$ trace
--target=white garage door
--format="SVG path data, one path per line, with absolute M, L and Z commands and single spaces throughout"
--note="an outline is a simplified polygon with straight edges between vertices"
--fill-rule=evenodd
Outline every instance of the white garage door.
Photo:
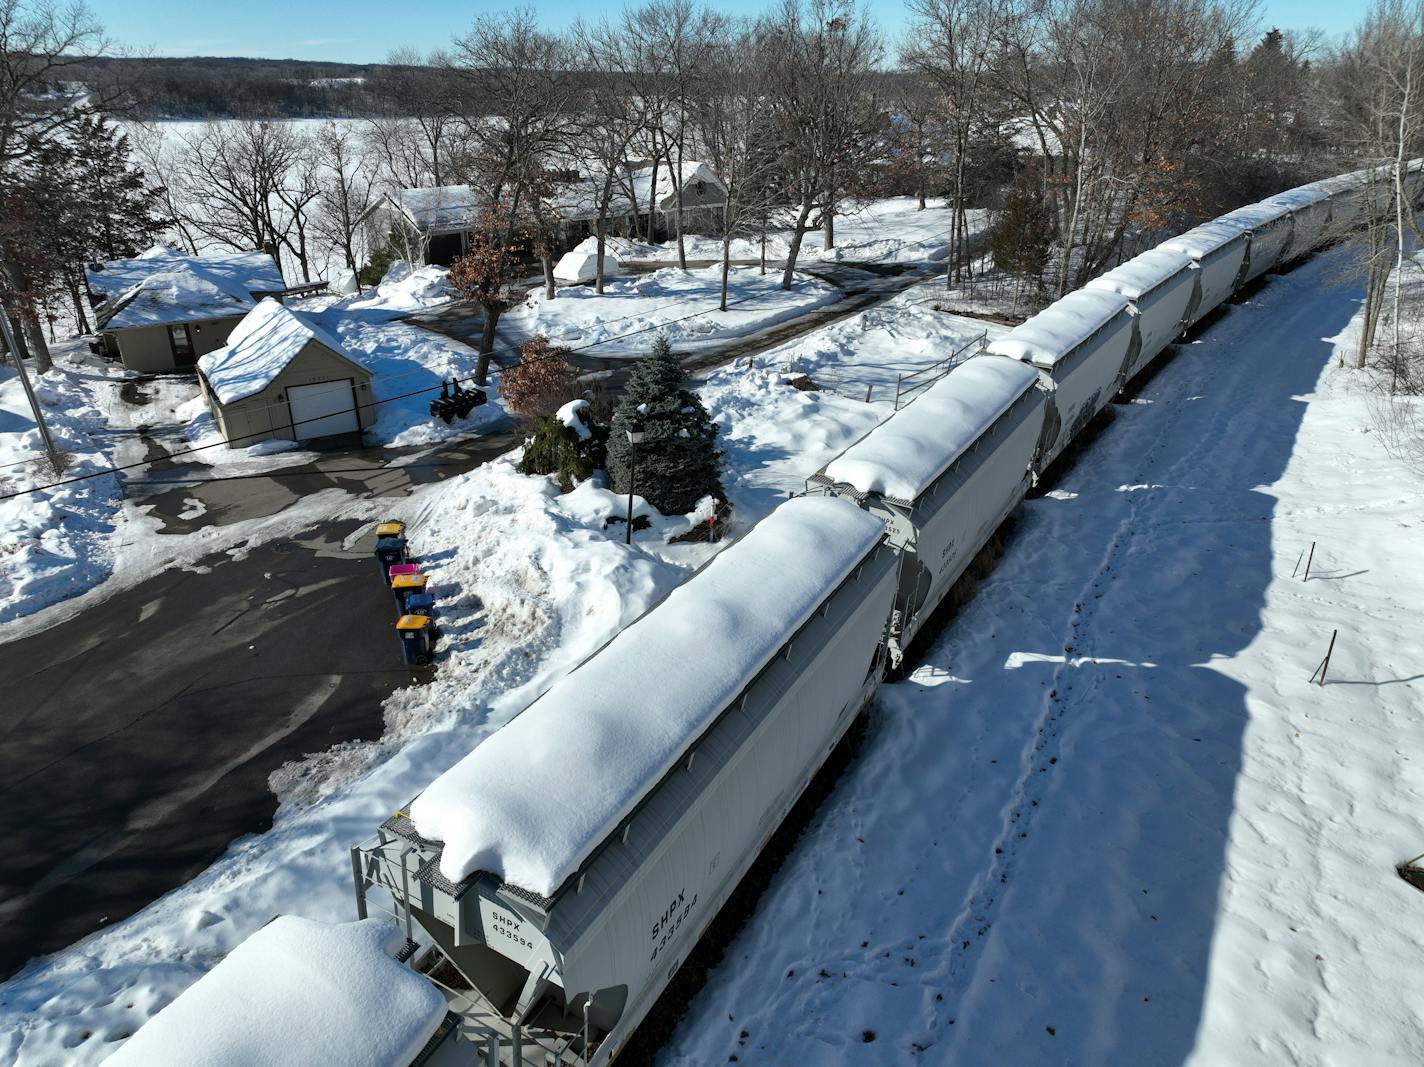
M 288 387 L 287 395 L 295 436 L 299 440 L 359 431 L 359 425 L 354 401 L 351 378 L 308 385 Z

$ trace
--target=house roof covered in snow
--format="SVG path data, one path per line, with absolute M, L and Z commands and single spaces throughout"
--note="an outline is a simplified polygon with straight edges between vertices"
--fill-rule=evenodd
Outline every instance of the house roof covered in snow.
M 465 231 L 473 226 L 483 205 L 483 196 L 468 184 L 400 190 L 388 195 L 390 200 L 423 234 L 439 234 Z M 596 218 L 605 175 L 597 172 L 584 172 L 575 180 L 559 184 L 550 198 L 550 207 L 564 221 L 580 221 Z M 615 178 L 608 214 L 613 217 L 647 212 L 654 195 L 654 167 L 642 165 L 619 173 Z M 698 203 L 706 203 L 708 190 L 713 193 L 712 202 L 718 202 L 716 193 L 725 198 L 725 186 L 707 164 L 688 160 L 683 163 L 682 189 L 698 191 Z M 676 208 L 678 199 L 673 172 L 665 164 L 656 170 L 656 211 L 670 211 Z
M 96 310 L 97 326 L 109 331 L 158 325 L 218 319 L 242 315 L 255 303 L 249 294 L 237 287 L 220 283 L 191 269 L 153 274 L 107 301 Z
M 381 918 L 331 925 L 293 916 L 279 916 L 247 939 L 128 1038 L 108 1061 L 116 1067 L 178 1067 L 200 1063 L 210 1067 L 304 1067 L 323 1063 L 386 1067 L 407 1067 L 432 1036 L 447 1012 L 446 1000 L 431 982 L 393 958 L 404 937 L 397 926 Z
M 234 328 L 225 346 L 208 353 L 199 359 L 198 366 L 212 391 L 222 405 L 230 404 L 262 392 L 289 365 L 309 342 L 316 341 L 353 365 L 366 377 L 370 372 L 350 356 L 335 339 L 306 315 L 300 314 L 271 299 L 264 299 Z
M 440 872 L 455 883 L 481 869 L 533 893 L 551 898 L 693 744 L 884 535 L 883 522 L 849 502 L 829 497 L 802 497 L 785 502 L 673 592 L 431 784 L 411 805 L 410 815 L 421 836 L 443 842 Z M 656 684 L 637 684 L 655 670 Z
M 400 189 L 389 195 L 391 202 L 408 217 L 413 224 L 423 232 L 435 234 L 462 231 L 472 227 L 483 202 L 481 196 L 468 185 L 450 185 L 437 187 Z
M 280 293 L 287 287 L 276 261 L 269 254 L 260 251 L 219 253 L 194 256 L 156 245 L 134 258 L 85 265 L 85 276 L 90 290 L 95 296 L 113 298 L 155 275 L 192 270 L 200 272 L 202 276 L 218 286 L 251 294 Z

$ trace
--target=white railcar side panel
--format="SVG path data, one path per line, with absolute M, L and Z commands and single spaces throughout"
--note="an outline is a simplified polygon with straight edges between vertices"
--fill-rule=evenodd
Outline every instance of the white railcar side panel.
M 1240 240 L 1215 259 L 1202 262 L 1199 273 L 1201 298 L 1194 312 L 1192 321 L 1196 322 L 1212 311 L 1231 295 L 1235 288 L 1235 283 L 1246 254 L 1246 241 Z
M 1277 265 L 1284 250 L 1291 237 L 1291 216 L 1287 213 L 1267 225 L 1253 230 L 1249 244 L 1247 272 L 1243 281 L 1253 280 Z
M 1151 292 L 1142 302 L 1133 302 L 1138 313 L 1136 321 L 1140 337 L 1140 347 L 1127 377 L 1131 380 L 1181 333 L 1186 324 L 1186 316 L 1194 293 L 1195 275 L 1193 267 L 1184 267 L 1177 275 Z
M 1097 413 L 1110 402 L 1119 384 L 1119 379 L 1132 338 L 1132 320 L 1125 314 L 1117 327 L 1086 343 L 1085 350 L 1076 355 L 1067 371 L 1056 370 L 1046 376 L 1053 382 L 1051 398 L 1058 416 L 1058 429 L 1054 441 L 1046 443 L 1044 456 L 1040 460 L 1040 469 L 1046 468 Z
M 1294 234 L 1285 254 L 1292 258 L 1309 254 L 1318 248 L 1325 238 L 1330 216 L 1330 200 L 1322 199 L 1312 203 L 1292 210 L 1294 221 Z
M 960 483 L 952 476 L 939 492 L 951 494 L 917 528 L 914 557 L 905 558 L 901 589 L 918 578 L 920 567 L 929 571 L 929 588 L 921 603 L 902 620 L 901 647 L 906 647 L 1002 521 L 1022 499 L 1028 485 L 1029 470 L 1042 429 L 1044 400 L 1035 388 L 1023 417 L 1011 431 L 981 445 L 985 453 L 971 457 L 979 465 Z M 927 509 L 919 505 L 913 514 L 916 522 Z
M 570 1002 L 584 992 L 628 987 L 624 1013 L 592 1063 L 602 1063 L 631 1033 L 739 882 L 875 687 L 866 678 L 890 612 L 898 576 L 893 555 L 884 547 L 878 557 L 889 565 L 869 564 L 864 579 L 853 588 L 864 599 L 812 659 L 793 666 L 782 657 L 772 664 L 785 688 L 775 706 L 702 793 L 698 805 L 682 816 L 659 848 L 595 924 L 563 955 L 562 983 Z

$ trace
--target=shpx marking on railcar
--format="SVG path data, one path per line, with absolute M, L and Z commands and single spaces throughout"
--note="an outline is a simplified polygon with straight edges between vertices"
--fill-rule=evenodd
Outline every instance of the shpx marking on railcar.
M 517 920 L 501 912 L 491 911 L 491 917 L 493 921 L 492 931 L 507 939 L 530 950 L 535 947 L 534 943 L 518 932 L 522 929 L 522 924 Z
M 685 888 L 678 891 L 676 896 L 653 925 L 651 934 L 652 948 L 650 962 L 654 961 L 677 932 L 698 902 L 698 896 L 695 892 L 690 902 L 685 901 Z

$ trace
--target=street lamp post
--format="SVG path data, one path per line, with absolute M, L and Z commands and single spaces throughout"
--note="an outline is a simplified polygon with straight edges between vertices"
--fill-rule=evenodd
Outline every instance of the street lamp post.
M 626 544 L 631 546 L 634 516 L 634 482 L 636 467 L 636 446 L 642 443 L 645 435 L 643 426 L 639 423 L 630 423 L 625 431 L 630 447 L 629 476 L 629 490 L 626 529 Z

